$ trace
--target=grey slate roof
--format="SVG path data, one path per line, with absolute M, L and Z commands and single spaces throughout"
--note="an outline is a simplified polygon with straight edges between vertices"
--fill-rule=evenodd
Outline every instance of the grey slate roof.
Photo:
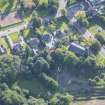
M 30 47 L 34 48 L 38 48 L 38 46 L 40 42 L 38 38 L 30 38 L 32 39 L 28 40 L 28 42 L 30 46 Z
M 87 54 L 87 52 L 86 48 L 74 42 L 72 42 L 69 47 L 69 50 L 73 52 L 79 56 L 83 56 Z

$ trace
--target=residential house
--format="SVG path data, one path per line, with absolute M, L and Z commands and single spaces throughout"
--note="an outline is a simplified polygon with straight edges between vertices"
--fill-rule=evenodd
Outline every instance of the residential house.
M 48 17 L 47 17 L 43 19 L 42 22 L 43 25 L 47 26 L 52 23 L 52 19 Z
M 69 50 L 73 52 L 78 56 L 88 56 L 88 51 L 89 53 L 88 49 L 78 44 L 79 43 L 72 42 L 71 44 L 70 42 L 69 49 Z
M 17 55 L 21 53 L 22 49 L 22 47 L 20 43 L 16 43 L 13 45 L 12 52 L 13 54 Z
M 37 38 L 32 38 L 27 41 L 29 45 L 33 50 L 35 54 L 36 54 L 39 48 L 40 40 Z
M 34 5 L 36 4 L 32 1 L 34 0 L 19 0 L 24 4 L 22 4 L 25 8 L 32 9 L 32 7 L 36 6 Z
M 85 0 L 88 1 L 90 3 L 94 6 L 104 3 L 105 3 L 105 0 Z
M 57 30 L 53 33 L 56 40 L 57 38 L 58 40 L 61 39 L 66 36 L 67 33 L 64 31 L 59 29 Z
M 11 50 L 13 54 L 18 55 L 22 52 L 25 51 L 25 46 L 24 48 L 25 44 L 24 40 L 22 36 L 18 37 L 20 38 L 19 42 L 16 43 L 15 44 L 9 36 L 7 36 L 7 39 L 10 46 Z
M 41 41 L 46 42 L 50 42 L 51 40 L 51 34 L 45 34 L 47 35 L 43 35 L 41 38 Z

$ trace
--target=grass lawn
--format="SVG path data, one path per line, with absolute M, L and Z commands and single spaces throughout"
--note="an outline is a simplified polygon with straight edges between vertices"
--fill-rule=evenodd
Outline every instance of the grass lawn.
M 7 44 L 5 39 L 4 38 L 0 38 L 0 45 L 2 45 L 7 48 L 8 48 L 8 44 Z
M 61 25 L 60 29 L 63 30 L 68 30 L 68 23 L 67 25 L 64 21 Z
M 28 38 L 30 35 L 30 29 L 25 29 L 23 32 L 24 38 Z
M 100 25 L 95 25 L 90 27 L 89 26 L 89 31 L 93 33 L 95 35 L 99 32 L 97 30 L 102 27 L 98 26 Z
M 48 0 L 40 0 L 39 5 L 45 4 L 48 5 Z
M 24 89 L 28 89 L 29 90 L 31 94 L 36 96 L 37 95 L 45 96 L 47 91 L 47 90 L 40 82 L 40 81 L 34 78 L 30 79 L 26 79 L 22 77 L 18 79 L 20 80 L 17 81 L 17 83 L 20 87 Z
M 96 59 L 97 63 L 96 61 L 97 66 L 104 67 L 105 67 L 105 58 L 103 53 L 101 51 L 96 57 Z
M 19 36 L 17 32 L 13 33 L 10 35 L 10 37 L 14 43 L 18 42 L 19 40 Z

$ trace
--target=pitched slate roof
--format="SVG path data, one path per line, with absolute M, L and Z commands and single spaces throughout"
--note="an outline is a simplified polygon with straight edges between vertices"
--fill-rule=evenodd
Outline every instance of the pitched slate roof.
M 29 45 L 33 48 L 37 48 L 40 42 L 38 38 L 30 38 L 32 39 L 28 40 Z
M 51 41 L 51 37 L 50 34 L 48 34 L 41 37 L 41 39 L 42 41 L 46 42 L 50 42 Z
M 74 42 L 72 42 L 69 47 L 69 50 L 74 52 L 75 53 L 80 56 L 84 56 L 87 52 L 86 53 L 86 48 Z

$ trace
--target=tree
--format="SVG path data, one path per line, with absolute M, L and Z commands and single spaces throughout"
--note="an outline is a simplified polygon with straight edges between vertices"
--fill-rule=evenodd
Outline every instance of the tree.
M 64 63 L 66 68 L 70 69 L 71 68 L 72 69 L 78 64 L 79 60 L 79 58 L 72 52 L 68 52 L 64 59 Z
M 101 45 L 99 41 L 95 40 L 97 41 L 93 42 L 93 43 L 90 47 L 90 49 L 94 55 L 97 55 L 101 49 Z
M 96 36 L 97 40 L 102 44 L 100 45 L 104 45 L 105 43 L 105 39 L 104 35 L 98 34 Z
M 75 15 L 76 18 L 78 18 L 76 19 L 80 21 L 81 20 L 86 18 L 86 14 L 85 11 L 78 11 Z
M 53 66 L 56 67 L 62 67 L 64 63 L 64 53 L 58 49 L 58 51 L 57 49 L 54 53 L 53 51 L 51 55 L 54 62 L 53 61 Z
M 90 77 L 94 76 L 97 72 L 96 59 L 97 58 L 93 55 L 94 56 L 90 56 L 85 59 L 82 58 L 79 63 L 78 65 L 79 69 L 78 67 L 79 71 L 79 74 L 86 77 L 90 76 Z
M 66 93 L 66 94 L 57 93 L 51 98 L 50 103 L 50 105 L 70 105 L 71 104 L 73 100 L 73 96 L 69 95 L 71 94 Z
M 6 89 L 8 90 L 2 91 L 1 96 L 1 100 L 0 100 L 3 104 L 4 105 L 23 105 L 24 102 L 26 102 L 26 100 L 24 96 L 25 95 L 21 95 L 23 94 L 17 92 L 17 91 L 9 89 Z
M 14 56 L 10 56 L 6 55 L 8 56 L 1 56 L 0 59 L 0 81 L 2 82 L 6 82 L 10 84 L 12 82 L 16 79 L 16 77 L 20 72 L 20 59 L 18 57 Z
M 29 97 L 31 98 L 28 100 L 28 105 L 48 105 L 44 100 L 40 98 L 41 99 L 37 99 L 33 97 Z
M 36 62 L 34 64 L 33 72 L 36 73 L 41 74 L 39 73 L 46 72 L 49 70 L 50 66 L 48 62 L 42 57 L 38 57 L 40 58 L 37 58 Z
M 44 73 L 43 72 L 40 76 L 40 80 L 41 79 L 43 84 L 47 86 L 48 89 L 53 90 L 54 90 L 54 91 L 58 89 L 59 85 L 58 81 L 57 81 L 48 75 Z

